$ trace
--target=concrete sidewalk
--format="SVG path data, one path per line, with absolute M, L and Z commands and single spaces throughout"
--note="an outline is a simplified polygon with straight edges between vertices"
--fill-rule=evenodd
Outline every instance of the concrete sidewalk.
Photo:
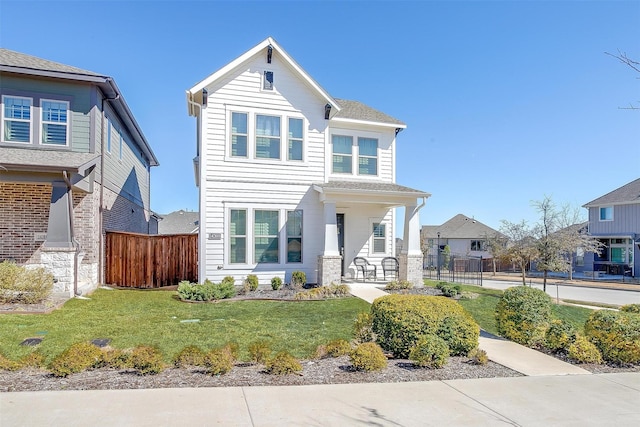
M 479 347 L 487 352 L 489 359 L 502 365 L 528 376 L 551 375 L 589 375 L 591 372 L 511 341 L 502 339 L 489 334 L 483 333 L 479 339 Z M 350 283 L 351 294 L 371 303 L 377 298 L 389 294 L 377 288 L 383 285 L 371 283 Z
M 504 425 L 525 426 L 640 426 L 640 372 L 581 376 L 548 376 L 396 383 L 325 385 L 281 387 L 203 388 L 85 391 L 57 391 L 0 393 L 0 423 L 2 427 L 25 426 L 183 426 L 210 425 L 233 426 L 346 426 L 355 425 L 400 426 L 486 426 Z

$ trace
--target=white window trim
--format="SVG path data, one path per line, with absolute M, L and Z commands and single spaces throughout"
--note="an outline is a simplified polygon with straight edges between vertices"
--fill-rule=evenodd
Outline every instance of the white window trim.
M 353 171 L 359 176 L 364 177 L 379 177 L 380 173 L 380 147 L 379 138 L 375 138 L 362 136 L 359 135 L 355 144 L 354 145 L 357 150 L 357 161 L 355 162 L 357 170 Z M 376 156 L 364 155 L 360 155 L 359 139 L 372 139 L 376 140 Z M 359 160 L 361 157 L 364 158 L 370 158 L 368 159 L 375 158 L 376 160 L 376 174 L 360 174 L 360 167 Z
M 285 209 L 285 216 L 284 231 L 285 239 L 283 243 L 284 249 L 284 260 L 285 264 L 290 264 L 299 265 L 304 263 L 304 226 L 305 222 L 304 217 L 304 209 Z M 288 213 L 298 211 L 302 212 L 302 228 L 300 236 L 290 236 L 293 238 L 299 237 L 301 242 L 300 257 L 300 261 L 296 262 L 288 262 L 288 242 L 289 236 L 287 232 L 287 227 Z
M 253 146 L 254 160 L 261 161 L 272 161 L 281 162 L 286 157 L 283 154 L 283 140 L 285 139 L 283 136 L 283 116 L 270 113 L 257 113 L 253 115 L 253 137 L 251 141 Z M 279 155 L 277 158 L 269 157 L 257 157 L 257 141 L 258 137 L 257 130 L 257 116 L 261 116 L 273 118 L 278 118 L 280 122 L 279 131 L 280 129 L 280 135 L 278 136 L 279 142 Z M 269 136 L 262 136 L 269 139 L 275 139 L 275 137 Z M 286 147 L 288 152 L 288 139 L 287 141 Z
M 275 72 L 272 70 L 268 69 L 264 69 L 262 72 L 261 79 L 260 91 L 263 92 L 272 93 L 276 92 L 275 85 Z M 267 89 L 265 88 L 266 76 L 267 72 L 271 72 L 273 77 L 272 85 L 272 89 Z
M 225 208 L 225 227 L 226 233 L 229 237 L 225 239 L 224 246 L 226 250 L 224 252 L 224 264 L 226 269 L 239 267 L 244 268 L 249 266 L 251 258 L 249 253 L 247 252 L 251 246 L 249 246 L 249 242 L 251 234 L 249 232 L 249 228 L 252 224 L 249 215 L 253 214 L 251 209 L 241 206 L 230 206 Z M 231 245 L 231 223 L 230 219 L 232 210 L 244 210 L 246 222 L 245 227 L 245 234 L 243 235 L 245 239 L 245 263 L 230 263 Z
M 30 97 L 19 96 L 9 95 L 2 95 L 1 116 L 0 139 L 3 143 L 15 144 L 19 144 L 26 145 L 24 144 L 35 145 L 34 134 L 34 99 Z M 27 120 L 21 119 L 9 119 L 5 118 L 5 98 L 21 99 L 25 99 L 30 101 L 30 108 L 29 131 L 29 141 L 25 142 L 19 141 L 11 141 L 5 140 L 5 123 L 7 120 L 12 121 L 19 121 L 24 122 Z
M 305 127 L 306 122 L 305 118 L 302 117 L 286 116 L 286 127 L 285 131 L 286 139 L 285 144 L 286 150 L 286 160 L 289 162 L 294 162 L 300 164 L 305 163 L 306 159 L 306 146 L 305 142 L 306 138 L 306 125 Z M 289 158 L 289 140 L 301 140 L 302 148 L 302 158 L 301 160 Z M 289 136 L 289 128 L 291 119 L 298 120 L 302 120 L 302 138 L 294 138 Z
M 354 160 L 357 156 L 354 153 L 354 139 L 357 138 L 352 135 L 337 133 L 332 133 L 330 136 L 331 145 L 330 170 L 332 175 L 341 176 L 352 176 L 355 174 L 354 169 Z M 349 156 L 349 154 L 343 153 L 334 153 L 333 136 L 351 138 L 351 172 L 335 172 L 334 170 L 333 155 L 345 156 Z M 356 166 L 357 168 L 357 161 Z
M 598 219 L 599 222 L 610 222 L 614 220 L 614 206 L 612 205 L 608 205 L 606 206 L 599 206 L 597 211 Z M 607 208 L 611 208 L 611 218 L 609 219 L 602 219 L 601 216 L 601 209 L 605 209 Z
M 381 170 L 383 149 L 379 148 L 386 143 L 385 134 L 383 133 L 365 130 L 338 128 L 334 128 L 329 131 L 330 156 L 326 156 L 325 166 L 329 176 L 337 178 L 343 178 L 348 177 L 364 181 L 368 180 L 379 181 L 384 175 L 384 179 L 392 179 L 393 175 L 389 174 L 383 175 Z M 352 169 L 351 173 L 334 172 L 333 167 L 333 136 L 344 136 L 352 138 Z M 360 156 L 358 142 L 358 138 L 366 138 L 378 140 L 377 157 L 377 175 L 359 174 L 359 160 Z M 392 144 L 388 149 L 393 150 Z M 372 156 L 363 156 L 367 158 Z
M 39 104 L 39 117 L 40 121 L 39 125 L 40 129 L 40 145 L 48 147 L 64 147 L 68 148 L 70 145 L 71 119 L 70 102 L 66 100 L 53 99 L 47 98 L 41 98 Z M 50 143 L 46 143 L 43 141 L 44 133 L 44 124 L 50 123 L 60 125 L 60 122 L 47 122 L 42 118 L 43 113 L 43 109 L 42 107 L 43 103 L 48 101 L 49 102 L 62 103 L 66 104 L 66 115 L 67 119 L 65 124 L 66 128 L 66 138 L 65 145 L 54 144 Z
M 250 158 L 251 147 L 250 146 L 250 135 L 251 121 L 251 115 L 249 112 L 236 110 L 229 110 L 228 120 L 229 126 L 229 130 L 227 139 L 228 143 L 227 146 L 229 147 L 225 151 L 227 159 L 246 159 Z M 239 114 L 245 114 L 247 117 L 247 133 L 245 134 L 238 133 L 237 135 L 242 135 L 246 136 L 246 155 L 244 156 L 232 155 L 232 148 L 233 126 L 232 119 L 234 113 Z
M 369 248 L 368 252 L 370 256 L 374 257 L 375 256 L 381 257 L 389 255 L 389 222 L 382 218 L 369 218 L 369 231 L 370 235 L 369 240 Z M 373 228 L 374 224 L 379 224 L 384 226 L 384 252 L 375 252 L 374 244 L 376 239 L 383 239 L 380 237 L 375 237 L 373 232 Z

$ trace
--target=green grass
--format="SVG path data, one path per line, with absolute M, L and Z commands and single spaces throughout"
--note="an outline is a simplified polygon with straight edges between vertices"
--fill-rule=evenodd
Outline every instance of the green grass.
M 359 312 L 369 311 L 369 304 L 357 298 L 298 302 L 264 301 L 228 301 L 215 303 L 195 304 L 180 302 L 175 296 L 175 292 L 97 289 L 91 296 L 91 300 L 71 299 L 62 308 L 49 314 L 29 315 L 0 315 L 0 353 L 12 359 L 18 359 L 34 350 L 19 345 L 26 337 L 45 336 L 38 349 L 49 361 L 73 343 L 100 338 L 110 338 L 112 347 L 124 349 L 143 344 L 157 346 L 168 361 L 184 347 L 193 344 L 205 349 L 221 346 L 229 342 L 237 342 L 240 347 L 240 359 L 248 360 L 247 345 L 256 340 L 267 340 L 274 351 L 286 350 L 300 358 L 311 356 L 318 345 L 336 339 L 351 339 L 354 320 Z M 199 322 L 180 322 L 193 319 Z
M 469 285 L 460 284 L 462 291 L 472 292 L 480 295 L 474 299 L 462 299 L 458 301 L 472 316 L 480 326 L 483 329 L 492 334 L 497 334 L 497 329 L 495 319 L 495 308 L 503 292 L 502 290 L 492 289 Z M 582 332 L 584 324 L 593 310 L 582 307 L 571 306 L 567 305 L 558 305 L 554 303 L 552 306 L 552 314 L 555 318 L 560 319 L 572 324 L 579 332 Z M 425 280 L 425 286 L 435 287 L 438 281 L 429 280 Z

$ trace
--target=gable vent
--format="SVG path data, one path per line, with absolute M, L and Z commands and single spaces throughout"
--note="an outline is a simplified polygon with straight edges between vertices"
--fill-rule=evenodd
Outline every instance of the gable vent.
M 273 90 L 274 73 L 271 71 L 264 71 L 263 85 L 263 89 L 266 90 Z

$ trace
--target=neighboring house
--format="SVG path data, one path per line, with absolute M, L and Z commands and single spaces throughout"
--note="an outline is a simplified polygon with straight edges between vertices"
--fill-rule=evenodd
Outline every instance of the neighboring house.
M 592 236 L 597 238 L 604 244 L 604 248 L 599 254 L 589 253 L 584 254 L 585 271 L 598 271 L 618 275 L 626 274 L 636 277 L 640 263 L 639 259 L 640 255 L 640 179 L 637 179 L 584 205 L 588 210 L 589 232 Z
M 492 257 L 491 253 L 487 250 L 486 238 L 500 233 L 492 228 L 480 222 L 473 218 L 468 217 L 462 214 L 458 214 L 441 225 L 424 225 L 421 230 L 422 247 L 425 252 L 426 258 L 426 267 L 435 266 L 436 260 L 438 244 L 442 250 L 448 245 L 451 254 L 467 256 L 480 257 L 487 259 Z
M 72 294 L 89 290 L 102 282 L 103 260 L 103 236 L 105 229 L 143 233 L 156 230 L 155 218 L 150 210 L 150 167 L 159 164 L 113 79 L 103 75 L 5 49 L 0 49 L 0 226 L 0 260 L 13 260 L 20 264 L 44 266 L 52 272 L 56 280 L 54 291 Z
M 197 234 L 199 231 L 199 212 L 195 212 L 182 210 L 178 210 L 165 215 L 161 215 L 158 225 L 158 234 L 168 235 L 171 234 Z
M 359 102 L 333 98 L 298 65 L 272 38 L 268 38 L 187 91 L 188 112 L 197 119 L 197 156 L 194 160 L 200 195 L 200 214 L 199 279 L 220 280 L 229 274 L 241 280 L 248 274 L 256 274 L 264 284 L 276 275 L 288 282 L 293 271 L 305 271 L 309 283 L 327 284 L 340 282 L 342 277 L 355 277 L 354 257 L 363 256 L 380 269 L 381 258 L 395 255 L 395 222 L 395 207 L 406 207 L 403 251 L 400 255 L 400 277 L 420 284 L 422 279 L 418 213 L 429 193 L 395 184 L 395 154 L 397 134 L 406 127 L 404 123 Z

